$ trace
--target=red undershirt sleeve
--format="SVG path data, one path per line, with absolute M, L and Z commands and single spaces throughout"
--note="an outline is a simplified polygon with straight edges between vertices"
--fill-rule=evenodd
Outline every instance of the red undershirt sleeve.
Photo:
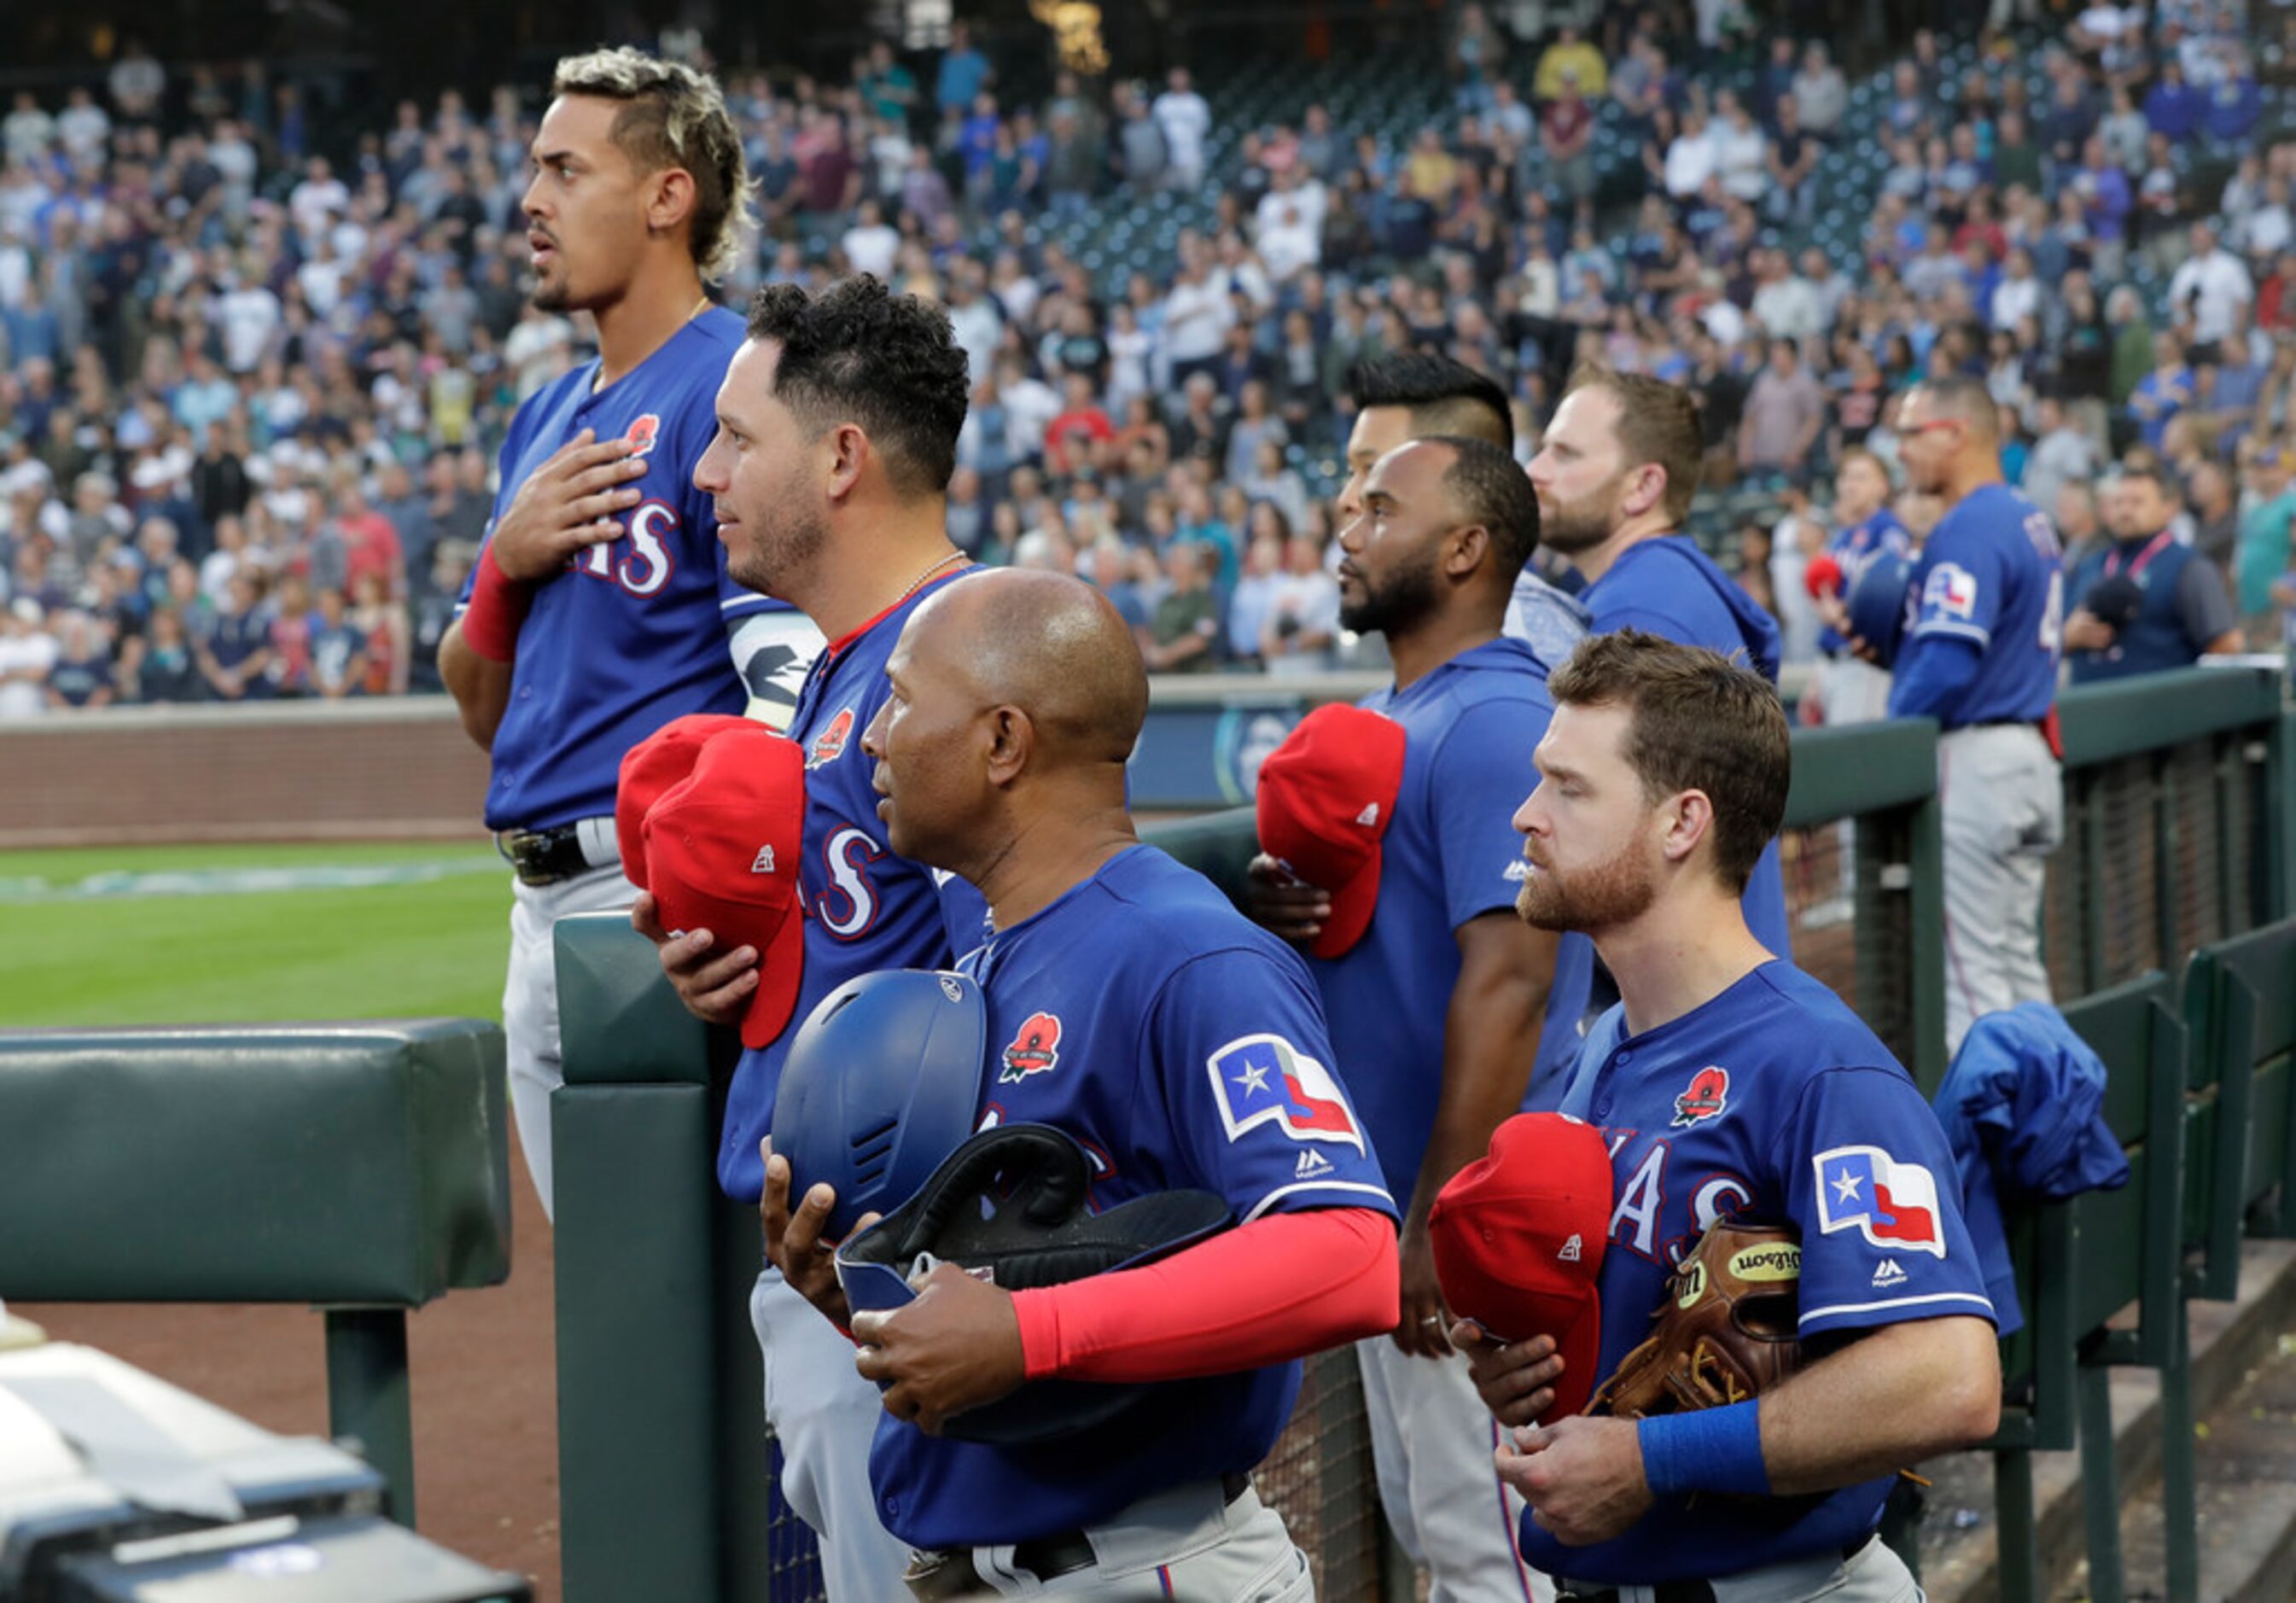
M 1391 1329 L 1400 1314 L 1397 1232 L 1393 1220 L 1371 1209 L 1330 1208 L 1267 1215 L 1152 1264 L 1014 1295 L 1028 1378 L 1060 1377 L 1112 1383 L 1148 1383 L 1233 1372 L 1283 1361 Z

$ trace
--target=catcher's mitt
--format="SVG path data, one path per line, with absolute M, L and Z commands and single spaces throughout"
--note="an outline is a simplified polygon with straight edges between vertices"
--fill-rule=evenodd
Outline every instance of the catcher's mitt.
M 1800 1368 L 1800 1352 L 1797 1336 L 1800 1249 L 1795 1229 L 1725 1217 L 1715 1223 L 1672 1276 L 1649 1337 L 1630 1352 L 1591 1398 L 1587 1411 L 1628 1418 L 1727 1405 L 1752 1398 L 1779 1384 Z

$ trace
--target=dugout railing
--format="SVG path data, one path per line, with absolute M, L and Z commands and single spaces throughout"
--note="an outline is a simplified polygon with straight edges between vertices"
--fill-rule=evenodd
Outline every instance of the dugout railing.
M 323 1313 L 330 1434 L 356 1446 L 386 1478 L 395 1519 L 414 1525 L 414 1469 L 406 1314 L 453 1290 L 499 1285 L 511 1272 L 511 1203 L 503 1032 L 494 1023 L 452 1020 L 0 1032 L 0 1287 L 24 1302 L 309 1303 Z

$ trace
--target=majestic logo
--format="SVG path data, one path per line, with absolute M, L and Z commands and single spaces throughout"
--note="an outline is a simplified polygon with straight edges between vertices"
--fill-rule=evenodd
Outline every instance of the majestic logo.
M 1878 1289 L 1893 1287 L 1903 1284 L 1910 1278 L 1894 1258 L 1885 1258 L 1881 1262 L 1872 1278 L 1872 1287 Z
M 1942 562 L 1931 571 L 1924 588 L 1923 606 L 1943 617 L 1969 621 L 1972 619 L 1978 594 L 1978 585 L 1974 575 L 1955 564 Z
M 659 440 L 662 422 L 657 414 L 647 413 L 632 421 L 626 438 L 633 455 L 642 456 L 650 455 Z
M 815 740 L 810 749 L 807 767 L 810 770 L 833 760 L 842 753 L 852 736 L 856 719 L 854 711 L 849 707 L 839 711 L 828 726 Z
M 1003 1069 L 998 1077 L 998 1084 L 1021 1082 L 1030 1076 L 1052 1072 L 1059 1062 L 1058 1046 L 1063 1029 L 1057 1016 L 1041 1012 L 1029 1015 L 1002 1055 Z
M 1319 1152 L 1311 1149 L 1301 1153 L 1295 1167 L 1295 1180 L 1308 1180 L 1333 1172 L 1335 1166 Z
M 1505 882 L 1513 884 L 1526 883 L 1528 878 L 1528 863 L 1519 857 L 1511 860 L 1502 875 Z
M 1693 1078 L 1687 1089 L 1675 1099 L 1674 1128 L 1688 1127 L 1720 1115 L 1726 1109 L 1729 1081 L 1728 1071 L 1718 1065 L 1710 1065 L 1699 1071 Z
M 760 848 L 753 862 L 750 871 L 753 875 L 772 875 L 776 872 L 775 850 L 772 844 L 768 843 Z
M 1226 1132 L 1231 1142 L 1261 1124 L 1274 1123 L 1292 1140 L 1341 1143 L 1366 1152 L 1365 1139 L 1332 1072 L 1276 1035 L 1260 1033 L 1235 1039 L 1212 1054 L 1207 1064 Z
M 1556 1254 L 1558 1262 L 1578 1262 L 1582 1261 L 1583 1250 L 1582 1238 L 1579 1233 L 1573 1233 L 1565 1241 Z
M 1868 1244 L 1888 1249 L 1924 1251 L 1940 1259 L 1946 1256 L 1936 1180 L 1927 1167 L 1894 1160 L 1878 1147 L 1855 1146 L 1828 1149 L 1814 1157 L 1821 1229 L 1826 1235 L 1855 1228 Z
M 1367 828 L 1376 826 L 1380 815 L 1379 804 L 1374 802 L 1367 804 L 1356 818 L 1355 821 L 1357 825 Z

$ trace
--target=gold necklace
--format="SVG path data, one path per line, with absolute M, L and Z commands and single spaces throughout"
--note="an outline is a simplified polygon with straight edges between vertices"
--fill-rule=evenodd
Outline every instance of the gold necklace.
M 952 550 L 917 576 L 896 600 L 896 606 L 918 591 L 926 581 L 952 563 L 964 560 L 964 553 L 961 550 Z
M 690 322 L 709 308 L 711 303 L 709 295 L 705 291 L 685 321 Z

